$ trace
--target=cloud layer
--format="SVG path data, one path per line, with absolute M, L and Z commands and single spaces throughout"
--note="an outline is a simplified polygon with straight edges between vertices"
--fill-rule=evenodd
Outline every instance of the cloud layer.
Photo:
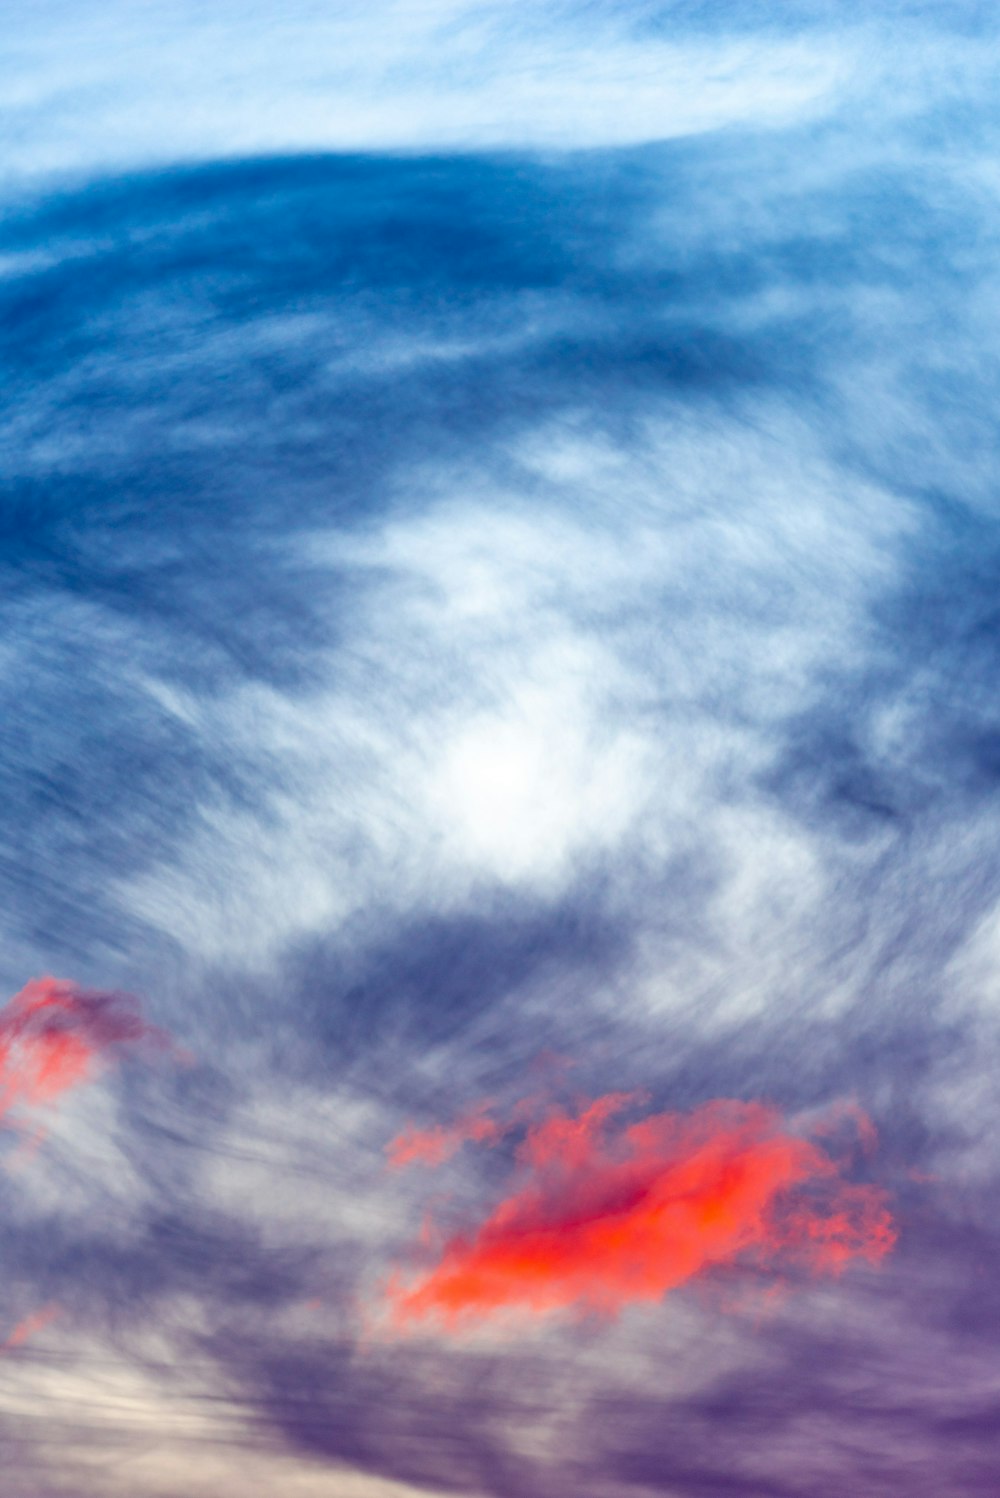
M 1000 344 L 994 22 L 974 5 L 884 4 L 848 26 L 839 5 L 766 5 L 252 7 L 39 5 L 7 28 L 0 442 L 1 979 L 20 995 L 1 1020 L 3 1123 L 46 1131 L 30 1158 L 12 1133 L 0 1182 L 0 1464 L 12 1498 L 262 1494 L 618 1498 L 653 1493 L 964 1498 L 996 1491 L 998 972 L 997 348 Z

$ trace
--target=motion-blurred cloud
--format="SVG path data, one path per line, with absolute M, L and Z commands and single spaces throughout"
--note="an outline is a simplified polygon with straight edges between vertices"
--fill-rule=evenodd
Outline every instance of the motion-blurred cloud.
M 10 1146 L 0 1178 L 0 1338 L 54 1305 L 61 1314 L 0 1358 L 0 1462 L 5 1498 L 269 1494 L 617 1498 L 628 1495 L 992 1498 L 996 1491 L 1000 1109 L 1000 766 L 996 387 L 1000 325 L 995 6 L 880 0 L 850 17 L 839 0 L 320 4 L 40 1 L 0 25 L 0 723 L 0 992 L 52 971 L 2 1012 L 0 1090 Z M 565 1080 L 536 1068 L 543 1051 L 573 1061 Z M 727 1314 L 765 1294 L 768 1316 Z
M 445 1242 L 431 1268 L 409 1283 L 397 1277 L 388 1291 L 392 1320 L 399 1328 L 428 1317 L 449 1330 L 514 1309 L 541 1316 L 570 1307 L 612 1314 L 633 1303 L 656 1301 L 696 1276 L 748 1260 L 766 1271 L 792 1265 L 816 1274 L 838 1273 L 855 1257 L 877 1262 L 893 1247 L 896 1235 L 882 1190 L 872 1185 L 849 1185 L 843 1178 L 844 1164 L 817 1142 L 790 1131 L 775 1108 L 730 1100 L 707 1103 L 689 1115 L 650 1114 L 633 1123 L 609 1123 L 634 1100 L 621 1094 L 597 1099 L 575 1113 L 555 1112 L 529 1127 L 516 1153 L 520 1168 L 513 1188 L 478 1226 Z M 396 1147 L 395 1160 L 419 1158 L 419 1136 L 410 1135 L 408 1151 Z M 491 1138 L 483 1119 L 477 1129 L 459 1125 L 458 1132 L 482 1142 Z M 423 1136 L 425 1156 L 441 1136 Z
M 73 981 L 44 977 L 29 981 L 0 1011 L 0 1118 L 7 1127 L 23 1127 L 22 1114 L 53 1104 L 60 1096 L 96 1078 L 102 1066 L 131 1050 L 172 1047 L 166 1034 L 144 1020 L 132 995 L 85 990 Z

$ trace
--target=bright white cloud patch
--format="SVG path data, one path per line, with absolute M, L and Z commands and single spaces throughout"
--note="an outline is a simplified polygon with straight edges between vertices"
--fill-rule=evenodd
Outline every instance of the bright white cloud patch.
M 642 738 L 622 728 L 601 731 L 595 694 L 584 691 L 584 670 L 595 661 L 566 660 L 558 650 L 545 662 L 535 662 L 529 687 L 514 695 L 506 712 L 476 716 L 444 744 L 440 767 L 433 779 L 431 810 L 448 828 L 448 842 L 475 872 L 488 871 L 502 878 L 545 882 L 571 872 L 572 856 L 616 843 L 650 790 Z
M 203 959 L 263 961 L 295 935 L 337 928 L 367 910 L 458 911 L 484 883 L 552 897 L 609 857 L 709 857 L 726 875 L 706 912 L 735 963 L 764 962 L 791 927 L 823 907 L 825 882 L 809 837 L 750 788 L 773 760 L 772 725 L 809 703 L 827 660 L 847 661 L 862 648 L 870 596 L 891 576 L 893 547 L 911 525 L 911 511 L 864 484 L 836 477 L 799 425 L 766 413 L 760 427 L 693 421 L 653 424 L 630 449 L 542 428 L 519 447 L 526 487 L 501 489 L 482 471 L 410 473 L 411 508 L 356 536 L 316 533 L 307 544 L 311 566 L 331 565 L 331 607 L 345 568 L 358 586 L 324 685 L 293 696 L 255 684 L 217 698 L 185 697 L 149 682 L 157 700 L 242 763 L 281 763 L 280 783 L 262 788 L 258 812 L 208 805 L 180 860 L 161 864 L 120 885 L 124 905 Z
M 513 146 L 573 147 L 622 144 L 691 134 L 735 124 L 772 125 L 827 107 L 848 81 L 858 45 L 843 35 L 745 40 L 637 30 L 628 8 L 577 15 L 563 7 L 471 3 L 467 0 L 379 0 L 378 4 L 193 5 L 188 1 L 144 7 L 41 0 L 8 29 L 3 87 L 5 171 L 16 174 L 286 151 Z

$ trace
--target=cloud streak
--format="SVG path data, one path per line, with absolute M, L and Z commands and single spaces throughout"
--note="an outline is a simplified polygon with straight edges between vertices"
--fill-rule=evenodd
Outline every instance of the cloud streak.
M 209 16 L 186 0 L 152 11 L 47 0 L 35 14 L 20 16 L 14 39 L 21 86 L 7 91 L 6 172 L 20 174 L 285 150 L 431 147 L 588 146 L 691 135 L 739 122 L 769 126 L 824 111 L 849 83 L 857 42 L 827 28 L 825 35 L 775 34 L 756 46 L 709 26 L 653 25 L 633 8 L 542 4 L 512 15 L 510 5 L 461 0 L 385 0 L 373 7 L 348 1 L 335 7 L 295 0 L 280 10 L 221 2 Z
M 837 1149 L 847 1122 L 856 1126 L 863 1143 L 872 1143 L 873 1127 L 863 1113 L 841 1110 L 814 1123 L 809 1138 L 767 1103 L 717 1099 L 686 1114 L 654 1113 L 626 1123 L 621 1116 L 636 1100 L 627 1094 L 607 1094 L 574 1113 L 560 1109 L 528 1127 L 517 1151 L 514 1187 L 475 1228 L 447 1239 L 430 1269 L 408 1281 L 397 1272 L 387 1288 L 391 1325 L 401 1329 L 426 1320 L 449 1332 L 514 1311 L 540 1317 L 571 1310 L 615 1315 L 631 1304 L 656 1302 L 683 1285 L 723 1267 L 745 1264 L 776 1274 L 787 1268 L 818 1275 L 837 1275 L 856 1259 L 877 1263 L 892 1249 L 897 1237 L 884 1190 L 875 1185 L 852 1183 L 845 1177 L 849 1162 Z M 437 1164 L 465 1137 L 492 1142 L 499 1130 L 484 1119 L 473 1133 L 467 1120 L 453 1130 L 402 1135 L 391 1156 L 397 1164 L 420 1158 Z
M 15 1349 L 23 1345 L 55 1320 L 60 1315 L 60 1308 L 54 1304 L 43 1307 L 24 1318 L 16 1324 L 4 1342 L 0 1347 L 0 1351 Z
M 380 1493 L 388 1483 L 496 1498 L 606 1498 L 624 1493 L 995 1495 L 996 1218 L 998 780 L 995 451 L 996 247 L 995 57 L 970 18 L 900 0 L 855 23 L 826 0 L 649 3 L 355 5 L 96 7 L 42 0 L 15 21 L 2 183 L 35 184 L 0 233 L 4 350 L 0 790 L 8 813 L 1 1003 L 30 973 L 76 974 L 72 998 L 19 1010 L 3 1033 L 9 1146 L 0 1175 L 1 1341 L 37 1307 L 63 1306 L 59 1323 L 0 1362 L 0 1461 L 11 1496 L 332 1490 Z M 155 1016 L 204 1058 L 197 1068 L 133 1065 L 147 1045 L 101 1023 L 136 1008 L 75 1002 L 90 986 L 146 993 Z M 47 172 L 165 161 L 171 169 L 45 186 Z M 575 1060 L 570 1080 L 540 1079 L 529 1063 L 546 1046 Z M 374 1300 L 387 1333 L 358 1348 L 356 1308 Z M 856 1094 L 878 1124 L 878 1154 L 865 1118 L 828 1104 Z M 481 149 L 564 143 L 567 154 Z
M 130 995 L 82 988 L 72 981 L 47 976 L 29 981 L 0 1012 L 0 1119 L 9 1127 L 19 1128 L 22 1110 L 36 1110 L 53 1104 L 63 1095 L 97 1078 L 103 1066 L 130 1051 L 148 1047 L 164 1048 L 173 1045 L 165 1033 L 141 1018 L 137 1001 Z
M 451 1158 L 465 1142 L 492 1142 L 499 1138 L 502 1131 L 496 1120 L 491 1118 L 484 1107 L 448 1126 L 440 1125 L 422 1131 L 410 1125 L 388 1145 L 387 1153 L 390 1166 L 400 1168 L 419 1162 L 432 1166 L 438 1166 Z

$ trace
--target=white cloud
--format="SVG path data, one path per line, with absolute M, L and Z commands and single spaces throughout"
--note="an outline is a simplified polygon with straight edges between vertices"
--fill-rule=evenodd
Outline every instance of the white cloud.
M 629 450 L 543 428 L 518 451 L 526 480 L 498 487 L 487 466 L 408 473 L 406 502 L 364 535 L 316 534 L 305 548 L 318 577 L 327 563 L 355 580 L 325 685 L 295 697 L 255 683 L 209 698 L 147 686 L 195 734 L 262 774 L 259 803 L 252 811 L 216 799 L 201 806 L 179 856 L 118 885 L 125 909 L 166 932 L 199 960 L 267 963 L 290 938 L 369 917 L 462 909 L 484 885 L 499 884 L 551 898 L 596 861 L 638 853 L 659 868 L 686 851 L 712 850 L 728 872 L 717 913 L 734 955 L 760 962 L 781 929 L 823 900 L 825 886 L 815 847 L 752 789 L 775 753 L 774 724 L 809 705 L 825 661 L 844 669 L 867 648 L 867 602 L 892 580 L 896 543 L 912 522 L 908 507 L 832 472 L 800 428 L 764 415 L 760 427 L 689 420 L 651 427 Z
M 549 678 L 536 667 L 534 682 L 504 711 L 475 717 L 445 744 L 430 796 L 431 810 L 447 825 L 450 845 L 475 868 L 485 866 L 506 879 L 529 878 L 536 882 L 564 872 L 573 854 L 583 852 L 591 841 L 599 845 L 615 840 L 629 827 L 648 777 L 644 772 L 644 747 L 639 736 L 618 730 L 605 745 L 598 744 L 594 717 L 573 682 L 560 672 L 558 651 Z
M 58 1104 L 22 1111 L 13 1117 L 19 1132 L 3 1148 L 2 1164 L 13 1186 L 6 1211 L 13 1220 L 42 1220 L 59 1217 L 66 1221 L 85 1219 L 94 1212 L 105 1223 L 126 1218 L 153 1202 L 154 1184 L 142 1174 L 124 1146 L 112 1081 L 97 1078 L 60 1099 Z
M 377 4 L 200 5 L 61 4 L 40 0 L 6 27 L 4 169 L 9 174 L 103 169 L 174 160 L 315 149 L 388 149 L 514 146 L 569 147 L 622 144 L 689 134 L 736 124 L 774 125 L 826 108 L 847 83 L 858 48 L 844 36 L 741 38 L 634 32 L 622 14 L 506 3 L 484 5 L 462 0 L 383 0 Z
M 222 1212 L 251 1225 L 266 1251 L 306 1245 L 337 1254 L 345 1241 L 362 1245 L 378 1259 L 388 1245 L 409 1231 L 415 1209 L 397 1174 L 389 1174 L 384 1150 L 396 1128 L 380 1103 L 347 1086 L 330 1087 L 269 1080 L 262 1074 L 262 1056 L 250 1046 L 235 1045 L 246 1095 L 213 1140 L 191 1189 L 211 1212 Z M 350 1307 L 326 1303 L 320 1324 L 328 1334 Z M 324 1288 L 320 1283 L 314 1291 L 319 1297 Z
M 648 741 L 619 722 L 614 704 L 629 675 L 615 651 L 559 600 L 567 578 L 585 594 L 600 551 L 571 521 L 526 525 L 451 512 L 425 523 L 402 521 L 353 556 L 356 565 L 371 565 L 372 586 L 347 638 L 329 664 L 329 687 L 295 699 L 263 686 L 243 687 L 215 701 L 182 697 L 153 680 L 147 685 L 161 706 L 173 706 L 189 728 L 270 769 L 258 816 L 216 801 L 199 809 L 179 866 L 156 868 L 119 886 L 123 904 L 207 960 L 259 958 L 293 934 L 330 928 L 373 906 L 409 912 L 462 906 L 477 883 L 499 881 L 551 894 L 572 877 L 577 860 L 617 845 L 638 814 L 649 789 Z M 328 539 L 328 550 L 348 557 L 350 544 Z

